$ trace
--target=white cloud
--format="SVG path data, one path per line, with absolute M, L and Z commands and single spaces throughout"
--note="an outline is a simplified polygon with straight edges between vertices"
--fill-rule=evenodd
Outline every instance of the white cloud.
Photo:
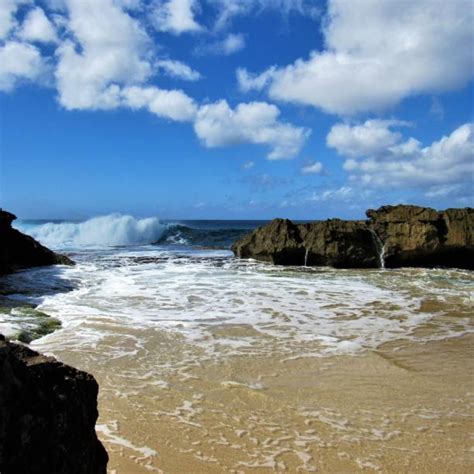
M 115 3 L 121 7 L 126 9 L 133 10 L 139 9 L 142 5 L 142 0 L 115 0 Z
M 301 173 L 304 174 L 321 174 L 324 170 L 323 164 L 320 162 L 313 162 L 307 164 L 301 168 Z
M 231 33 L 221 40 L 216 41 L 205 44 L 200 45 L 195 48 L 195 53 L 199 55 L 204 55 L 208 54 L 215 55 L 223 55 L 227 56 L 235 53 L 241 50 L 245 47 L 245 39 L 244 35 L 240 34 L 235 34 Z
M 255 163 L 252 161 L 249 161 L 245 162 L 242 166 L 242 167 L 244 170 L 248 170 L 254 167 Z
M 228 55 L 232 54 L 241 50 L 245 47 L 245 37 L 241 34 L 230 34 L 220 42 L 216 43 L 215 48 L 216 52 L 224 55 Z
M 17 10 L 19 2 L 18 0 L 0 0 L 0 39 L 5 39 L 16 24 L 16 21 L 14 16 Z
M 332 113 L 347 115 L 365 111 L 378 110 L 394 105 L 406 97 L 419 93 L 448 90 L 462 86 L 472 77 L 474 69 L 472 46 L 474 39 L 474 11 L 471 0 L 385 0 L 329 0 L 327 24 L 323 31 L 326 49 L 322 51 L 313 51 L 308 59 L 298 59 L 294 63 L 282 68 L 271 68 L 259 75 L 252 75 L 243 70 L 237 75 L 243 90 L 260 90 L 265 88 L 273 99 L 316 106 Z
M 154 87 L 139 87 L 135 86 L 126 88 L 121 92 L 122 104 L 133 109 L 138 109 L 145 108 L 157 116 L 177 121 L 192 121 L 195 117 L 197 108 L 193 100 L 182 91 L 178 90 L 165 90 Z
M 188 32 L 198 32 L 204 29 L 195 21 L 194 16 L 198 7 L 198 2 L 195 0 L 166 0 L 168 1 L 159 0 L 154 6 L 151 17 L 152 23 L 158 31 L 166 32 L 178 35 Z
M 202 76 L 199 72 L 194 70 L 186 64 L 176 60 L 164 59 L 157 62 L 156 66 L 164 71 L 166 75 L 188 81 L 195 81 L 200 80 Z
M 436 186 L 432 188 L 425 192 L 425 196 L 431 198 L 441 198 L 455 194 L 462 190 L 463 186 L 459 184 L 453 184 L 449 185 L 444 185 Z
M 244 92 L 248 92 L 252 90 L 261 90 L 265 88 L 272 80 L 274 76 L 277 71 L 276 67 L 273 66 L 268 69 L 262 73 L 258 75 L 253 75 L 243 68 L 237 68 L 237 78 L 240 89 Z
M 61 104 L 68 109 L 105 109 L 118 107 L 120 98 L 120 85 L 130 85 L 143 82 L 149 78 L 152 72 L 149 55 L 147 34 L 140 28 L 139 23 L 114 4 L 113 0 L 67 0 L 70 20 L 69 28 L 77 42 L 65 41 L 57 49 L 58 62 L 56 73 L 57 85 Z
M 342 187 L 332 189 L 328 189 L 321 192 L 315 192 L 307 198 L 309 202 L 310 201 L 319 202 L 333 201 L 337 201 L 348 202 L 353 200 L 358 193 L 352 187 L 348 186 L 340 186 Z
M 14 41 L 10 41 L 0 47 L 0 91 L 10 92 L 20 81 L 27 80 L 33 81 L 42 77 L 47 72 L 47 67 L 43 59 L 39 50 L 34 46 L 30 44 Z
M 337 124 L 332 127 L 327 137 L 327 144 L 331 147 L 337 149 L 340 154 L 347 156 L 354 157 L 384 155 L 390 147 L 392 147 L 401 141 L 402 137 L 402 133 L 392 131 L 390 127 L 398 126 L 398 127 L 411 125 L 406 122 L 395 120 L 377 120 L 368 120 L 364 123 L 359 125 Z
M 365 185 L 396 187 L 424 187 L 446 185 L 472 181 L 474 170 L 474 124 L 467 123 L 454 130 L 449 136 L 445 136 L 425 147 L 417 140 L 411 137 L 406 140 L 401 133 L 391 130 L 394 126 L 399 126 L 401 122 L 393 121 L 371 120 L 361 125 L 352 126 L 345 124 L 335 125 L 328 134 L 327 141 L 328 146 L 335 148 L 341 155 L 347 158 L 344 164 L 344 169 L 350 172 L 352 181 L 359 181 Z
M 36 41 L 48 43 L 49 42 L 57 42 L 57 37 L 55 29 L 53 25 L 49 20 L 41 8 L 37 7 L 29 11 L 25 19 L 22 24 L 21 29 L 19 33 L 19 37 L 27 41 Z
M 283 15 L 288 15 L 294 12 L 307 16 L 314 17 L 319 16 L 321 10 L 315 5 L 313 0 L 223 0 L 208 0 L 210 3 L 215 5 L 218 10 L 218 16 L 214 27 L 218 30 L 228 27 L 229 23 L 237 16 L 242 15 L 247 15 L 253 12 L 260 13 L 270 10 L 275 10 L 279 12 Z
M 443 120 L 444 118 L 445 113 L 443 105 L 440 100 L 436 97 L 433 97 L 432 100 L 430 109 L 430 113 L 438 120 Z
M 245 143 L 250 143 L 270 146 L 272 150 L 268 155 L 268 159 L 276 159 L 291 158 L 298 154 L 306 139 L 310 133 L 307 129 L 295 127 L 287 123 L 278 121 L 279 110 L 276 106 L 263 102 L 240 103 L 235 109 L 231 109 L 225 99 L 215 103 L 203 106 L 199 109 L 194 126 L 197 135 L 206 147 L 217 147 Z

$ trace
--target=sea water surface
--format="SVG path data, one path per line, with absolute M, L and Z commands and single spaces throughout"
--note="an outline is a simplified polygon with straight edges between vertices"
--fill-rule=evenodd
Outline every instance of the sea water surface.
M 173 222 L 111 214 L 81 222 L 18 221 L 15 226 L 56 251 L 67 253 L 77 264 L 73 267 L 56 266 L 19 272 L 3 279 L 0 306 L 0 331 L 11 338 L 30 342 L 32 347 L 92 373 L 100 384 L 98 433 L 110 453 L 110 473 L 167 472 L 360 472 L 473 472 L 474 389 L 472 292 L 474 288 L 473 272 L 453 269 L 337 270 L 328 268 L 282 267 L 232 257 L 231 242 L 262 223 L 247 221 L 197 221 Z

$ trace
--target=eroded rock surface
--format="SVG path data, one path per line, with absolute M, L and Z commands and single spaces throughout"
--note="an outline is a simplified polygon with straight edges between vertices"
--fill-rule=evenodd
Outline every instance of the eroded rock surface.
M 364 268 L 414 266 L 424 266 L 428 267 L 441 266 L 474 269 L 474 210 L 470 208 L 439 211 L 429 208 L 406 205 L 384 206 L 376 210 L 367 210 L 368 221 L 348 221 L 334 219 L 297 225 L 288 220 L 277 219 L 245 236 L 232 245 L 233 252 L 240 258 L 250 258 L 285 265 L 331 266 L 341 268 Z
M 16 270 L 32 267 L 56 264 L 63 264 L 70 265 L 74 263 L 66 256 L 58 254 L 41 245 L 41 244 L 31 237 L 26 235 L 11 227 L 12 221 L 16 219 L 16 216 L 6 211 L 0 210 L 0 275 L 10 273 Z
M 445 211 L 437 211 L 433 209 L 415 206 L 400 205 L 398 206 L 384 206 L 376 210 L 368 210 L 369 223 L 380 238 L 384 245 L 385 266 L 390 267 L 415 266 L 441 266 L 474 269 L 474 209 L 470 208 L 460 209 L 449 209 Z
M 98 415 L 97 408 L 98 385 L 92 376 L 61 363 L 51 357 L 44 356 L 24 346 L 8 342 L 0 334 L 0 473 L 5 474 L 105 474 L 108 457 L 104 448 L 96 436 L 95 423 Z

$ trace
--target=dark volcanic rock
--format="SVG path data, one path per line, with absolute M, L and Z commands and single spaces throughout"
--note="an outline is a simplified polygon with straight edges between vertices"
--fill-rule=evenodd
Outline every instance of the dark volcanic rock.
M 26 235 L 11 227 L 12 221 L 16 219 L 16 216 L 6 211 L 0 210 L 0 275 L 10 273 L 16 270 L 31 267 L 58 264 L 72 265 L 73 263 L 67 256 L 56 254 L 42 245 L 31 237 Z
M 376 210 L 367 210 L 368 221 L 346 221 L 335 219 L 296 225 L 289 220 L 277 219 L 235 242 L 232 249 L 237 256 L 243 258 L 251 258 L 286 265 L 327 265 L 342 268 L 375 268 L 381 266 L 382 251 L 386 267 L 416 266 L 434 267 L 439 266 L 474 269 L 474 210 L 470 208 L 441 211 L 417 206 L 400 205 L 398 206 L 384 206 Z
M 108 457 L 106 451 L 96 436 L 95 423 L 98 415 L 97 408 L 98 385 L 92 376 L 61 363 L 52 358 L 41 355 L 23 346 L 7 342 L 0 334 L 0 473 L 5 474 L 61 474 L 105 474 Z
M 380 238 L 384 244 L 385 267 L 418 266 L 428 267 L 439 266 L 474 269 L 474 209 L 470 208 L 460 209 L 449 209 L 445 211 L 437 211 L 433 209 L 415 206 L 399 205 L 397 206 L 384 206 L 376 210 L 368 210 L 366 214 L 370 219 L 369 223 Z

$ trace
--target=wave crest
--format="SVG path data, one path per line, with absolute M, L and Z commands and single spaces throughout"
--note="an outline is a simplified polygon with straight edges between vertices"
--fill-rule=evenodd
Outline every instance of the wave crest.
M 73 245 L 85 246 L 90 245 L 112 246 L 127 245 L 136 245 L 152 243 L 159 239 L 168 227 L 156 218 L 137 219 L 129 215 L 112 214 L 104 216 L 95 217 L 83 222 L 77 223 L 66 222 L 62 223 L 47 223 L 34 226 L 30 226 L 19 224 L 18 229 L 30 235 L 43 244 L 55 248 Z

